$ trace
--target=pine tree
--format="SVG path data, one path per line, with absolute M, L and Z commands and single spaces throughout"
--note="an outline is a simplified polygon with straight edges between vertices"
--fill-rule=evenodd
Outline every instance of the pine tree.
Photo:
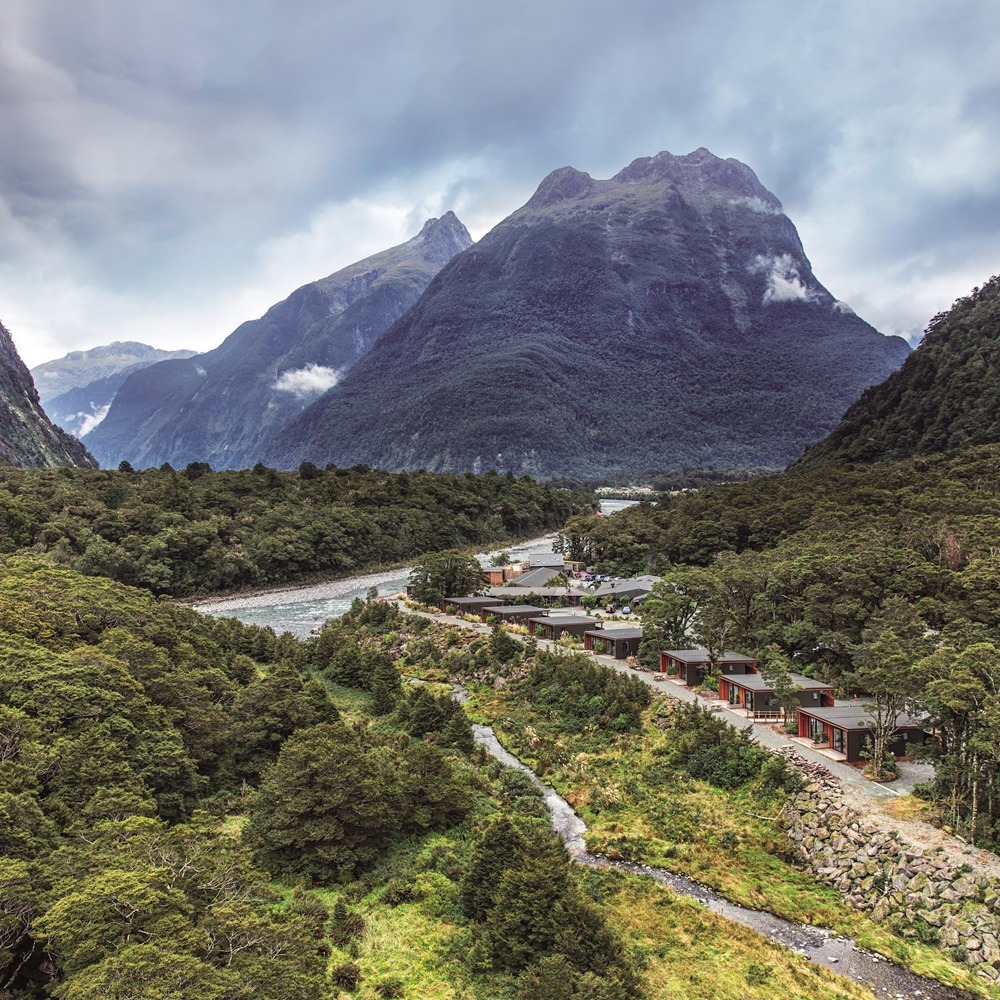
M 455 704 L 448 721 L 442 731 L 442 742 L 445 746 L 452 747 L 467 755 L 473 754 L 476 746 L 471 723 L 460 705 Z
M 500 879 L 526 842 L 515 824 L 507 816 L 501 816 L 491 824 L 476 843 L 464 878 L 461 885 L 461 902 L 463 914 L 471 920 L 483 921 L 494 905 L 493 895 L 497 889 Z
M 501 876 L 493 896 L 493 904 L 485 921 L 495 967 L 515 971 L 522 970 L 552 950 L 561 933 L 568 927 L 570 919 L 568 907 L 570 860 L 565 848 L 553 832 L 527 841 Z
M 402 697 L 402 682 L 398 671 L 393 663 L 384 657 L 380 657 L 372 676 L 372 709 L 375 715 L 385 715 L 394 711 Z

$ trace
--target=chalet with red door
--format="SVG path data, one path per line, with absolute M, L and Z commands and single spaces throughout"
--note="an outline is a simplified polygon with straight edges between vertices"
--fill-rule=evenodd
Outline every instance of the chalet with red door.
M 777 719 L 782 717 L 783 710 L 775 692 L 773 683 L 757 672 L 719 677 L 720 697 L 729 704 L 730 709 L 744 712 L 749 719 Z M 832 685 L 792 673 L 791 678 L 798 690 L 794 693 L 800 708 L 817 707 L 834 704 Z
M 836 759 L 857 762 L 863 760 L 862 754 L 871 739 L 875 720 L 867 707 L 861 702 L 838 701 L 832 705 L 818 708 L 802 707 L 798 714 L 798 740 Z M 889 742 L 888 750 L 897 756 L 909 756 L 911 748 L 927 741 L 926 722 L 905 715 L 898 719 L 895 737 Z
M 659 656 L 659 672 L 676 674 L 678 680 L 690 687 L 700 687 L 710 670 L 711 662 L 708 651 L 705 647 L 696 647 L 692 649 L 680 650 L 661 650 Z M 720 654 L 716 661 L 716 671 L 724 675 L 749 673 L 757 669 L 757 659 L 735 652 L 727 651 Z

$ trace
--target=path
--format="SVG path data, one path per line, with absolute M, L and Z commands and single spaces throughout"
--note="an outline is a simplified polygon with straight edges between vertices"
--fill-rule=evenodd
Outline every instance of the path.
M 715 713 L 736 728 L 744 730 L 756 741 L 773 750 L 788 747 L 810 762 L 823 765 L 841 781 L 845 788 L 854 789 L 869 798 L 893 799 L 899 795 L 896 791 L 865 779 L 858 770 L 820 754 L 806 746 L 790 743 L 789 738 L 764 726 L 757 725 L 723 706 Z M 609 655 L 591 653 L 593 660 L 624 674 L 636 677 L 659 694 L 690 703 L 696 703 L 705 706 L 722 704 L 719 700 L 702 697 L 689 688 L 667 681 L 657 681 L 653 673 L 631 667 Z M 439 613 L 415 612 L 398 601 L 402 610 L 433 620 L 460 626 L 484 634 L 491 633 L 491 626 L 469 622 L 456 616 Z M 538 647 L 562 651 L 566 649 L 551 641 L 538 639 Z
M 734 726 L 747 732 L 755 741 L 772 750 L 791 748 L 801 757 L 812 763 L 820 764 L 840 780 L 845 800 L 857 812 L 887 832 L 897 831 L 915 846 L 927 851 L 940 848 L 964 859 L 976 872 L 992 877 L 1000 877 L 1000 856 L 987 851 L 972 848 L 968 843 L 918 818 L 905 818 L 893 813 L 893 803 L 910 788 L 899 790 L 867 780 L 859 770 L 825 756 L 800 743 L 791 743 L 787 736 L 760 725 L 722 707 L 716 714 Z M 706 698 L 683 686 L 666 681 L 654 680 L 655 674 L 644 670 L 638 670 L 610 656 L 599 654 L 588 654 L 596 661 L 626 675 L 637 677 L 659 695 L 705 706 L 725 704 L 716 699 Z M 469 622 L 455 616 L 438 613 L 415 612 L 398 601 L 402 610 L 433 620 L 466 628 L 485 635 L 491 633 L 491 626 Z M 551 641 L 538 639 L 538 647 L 565 652 L 565 648 Z

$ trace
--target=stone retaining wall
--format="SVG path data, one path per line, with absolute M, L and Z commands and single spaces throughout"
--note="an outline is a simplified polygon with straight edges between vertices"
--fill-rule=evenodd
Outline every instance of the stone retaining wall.
M 853 906 L 869 913 L 873 919 L 893 921 L 902 934 L 947 948 L 990 980 L 1000 980 L 1000 879 L 974 874 L 970 867 L 941 849 L 926 852 L 906 843 L 898 833 L 890 833 L 867 821 L 845 803 L 837 779 L 818 775 L 814 765 L 803 768 L 811 779 L 804 789 L 790 798 L 783 822 L 804 866 L 840 891 Z

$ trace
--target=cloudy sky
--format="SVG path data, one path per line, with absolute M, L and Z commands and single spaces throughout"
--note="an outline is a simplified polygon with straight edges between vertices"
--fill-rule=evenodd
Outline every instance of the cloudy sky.
M 848 0 L 821 4 L 790 0 L 422 0 L 4 0 L 0 12 L 0 316 L 29 365 L 120 338 L 205 351 L 298 286 L 415 234 L 424 219 L 453 208 L 477 238 L 526 200 L 546 173 L 567 164 L 606 178 L 637 157 L 665 150 L 680 154 L 702 146 L 749 163 L 798 227 L 818 279 L 882 331 L 917 336 L 932 315 L 1000 270 L 1000 4 L 989 0 Z

